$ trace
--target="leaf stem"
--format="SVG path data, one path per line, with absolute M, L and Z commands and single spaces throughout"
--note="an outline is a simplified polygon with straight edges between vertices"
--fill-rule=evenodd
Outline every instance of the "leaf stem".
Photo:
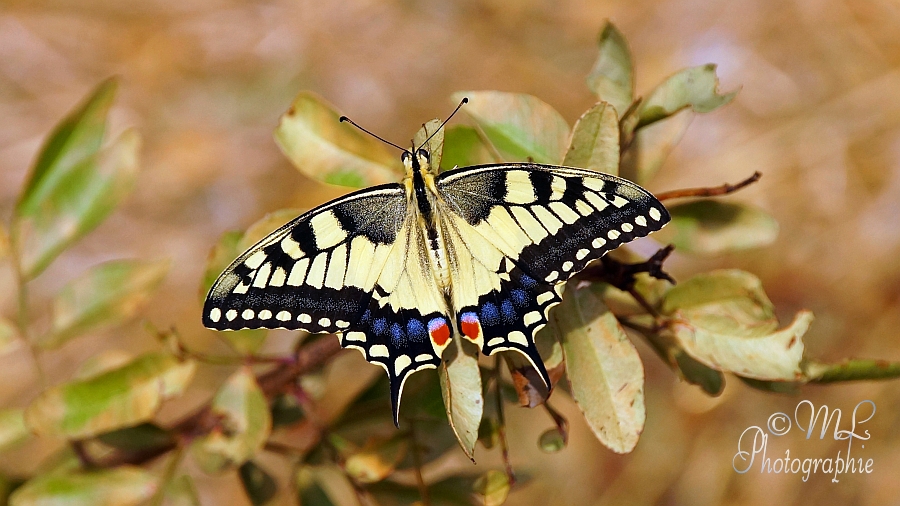
M 761 178 L 762 174 L 757 171 L 750 177 L 733 185 L 728 183 L 715 187 L 708 187 L 694 188 L 675 190 L 660 193 L 656 195 L 658 200 L 663 201 L 676 198 L 695 197 L 712 197 L 726 195 L 737 191 L 756 182 Z
M 33 341 L 31 337 L 30 320 L 30 310 L 28 286 L 28 281 L 25 277 L 21 267 L 21 262 L 16 244 L 11 244 L 9 249 L 11 262 L 16 280 L 17 292 L 17 324 L 19 336 L 23 343 L 29 351 L 36 372 L 43 390 L 49 386 L 49 382 L 46 374 L 41 364 L 40 357 L 41 350 Z
M 850 359 L 839 363 L 828 364 L 813 362 L 806 365 L 805 370 L 810 383 L 830 383 L 863 380 L 870 380 L 891 379 L 900 377 L 900 362 L 892 362 L 884 360 L 870 359 Z
M 493 372 L 496 393 L 495 397 L 498 421 L 498 437 L 500 441 L 502 457 L 510 486 L 516 482 L 515 474 L 512 468 L 509 456 L 509 447 L 506 435 L 505 416 L 503 408 L 500 372 L 500 356 L 496 355 Z

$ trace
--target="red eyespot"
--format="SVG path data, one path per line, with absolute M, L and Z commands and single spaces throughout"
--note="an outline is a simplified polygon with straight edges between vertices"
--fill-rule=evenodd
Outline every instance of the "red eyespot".
M 429 332 L 434 343 L 439 346 L 443 346 L 449 340 L 450 334 L 449 328 L 443 318 L 434 318 L 429 323 Z

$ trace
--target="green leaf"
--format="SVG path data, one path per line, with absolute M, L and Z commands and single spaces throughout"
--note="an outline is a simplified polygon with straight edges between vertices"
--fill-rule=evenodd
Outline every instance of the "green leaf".
M 126 365 L 86 379 L 72 381 L 49 389 L 40 394 L 26 409 L 25 420 L 31 430 L 39 435 L 53 435 L 71 439 L 82 439 L 124 427 L 132 426 L 150 420 L 159 408 L 163 400 L 180 395 L 192 378 L 197 365 L 192 360 L 182 361 L 168 354 L 150 353 L 138 358 Z
M 155 448 L 160 448 L 174 445 L 175 440 L 172 434 L 168 431 L 152 423 L 143 423 L 132 427 L 128 427 L 105 433 L 98 436 L 98 440 L 104 444 L 124 451 L 135 452 Z
M 762 289 L 759 279 L 748 273 L 735 270 L 724 270 L 699 275 L 675 286 L 663 299 L 662 312 L 672 317 L 668 328 L 686 352 L 706 366 L 734 373 L 743 377 L 764 380 L 797 380 L 803 377 L 802 364 L 804 346 L 802 338 L 814 317 L 807 311 L 799 312 L 790 326 L 778 331 L 773 306 Z
M 426 123 L 423 127 L 418 130 L 413 139 L 416 148 L 423 147 L 428 150 L 430 157 L 430 163 L 432 167 L 437 168 L 441 166 L 442 157 L 445 134 L 444 130 L 437 131 L 441 125 L 442 121 L 438 119 L 433 119 Z M 421 146 L 430 136 L 431 139 L 426 146 Z
M 678 251 L 711 255 L 760 247 L 773 243 L 777 237 L 779 228 L 776 220 L 763 211 L 745 204 L 724 202 L 708 199 L 667 206 L 672 218 L 671 224 L 655 236 L 662 242 L 670 242 L 675 244 Z
M 325 466 L 304 466 L 299 469 L 296 475 L 295 480 L 298 492 L 298 503 L 303 506 L 328 506 L 344 504 L 356 504 L 359 500 L 354 486 L 343 472 L 337 466 L 327 465 Z
M 641 104 L 638 115 L 640 119 L 637 128 L 641 128 L 660 120 L 664 119 L 686 108 L 691 108 L 694 112 L 703 113 L 710 112 L 721 106 L 730 102 L 736 95 L 737 91 L 722 95 L 718 95 L 718 79 L 716 75 L 716 64 L 707 64 L 701 66 L 685 69 L 668 78 L 651 92 Z
M 556 310 L 555 317 L 563 334 L 563 347 L 565 354 L 567 372 L 573 396 L 593 431 L 602 443 L 617 453 L 626 453 L 631 451 L 637 443 L 645 422 L 645 410 L 643 396 L 644 375 L 640 357 L 613 314 L 606 308 L 601 299 L 588 287 L 574 290 L 569 287 L 560 308 Z
M 594 106 L 581 116 L 574 126 L 569 148 L 562 165 L 583 168 L 614 175 L 618 175 L 619 167 L 619 125 L 615 110 L 609 103 L 601 102 Z
M 386 441 L 370 440 L 365 447 L 348 455 L 344 460 L 343 467 L 347 475 L 359 483 L 374 483 L 389 477 L 403 460 L 407 452 L 408 445 L 406 440 L 399 438 L 394 438 Z
M 507 161 L 523 161 L 530 158 L 539 163 L 560 164 L 565 153 L 570 132 L 568 125 L 561 115 L 548 104 L 531 95 L 490 91 L 469 91 L 453 93 L 453 100 L 457 102 L 467 96 L 471 101 L 462 110 L 476 122 L 485 136 Z
M 51 169 L 53 173 L 45 172 L 41 181 L 17 207 L 12 230 L 12 240 L 21 258 L 21 267 L 25 278 L 32 278 L 44 270 L 56 256 L 71 244 L 98 226 L 132 190 L 137 176 L 140 137 L 135 130 L 128 130 L 109 146 L 97 153 L 78 160 L 73 160 L 69 165 L 57 164 Z M 33 187 L 29 184 L 27 191 Z
M 163 280 L 169 269 L 169 261 L 116 260 L 103 263 L 93 267 L 87 272 L 64 287 L 52 302 L 52 317 L 51 328 L 47 335 L 39 338 L 38 344 L 45 348 L 57 347 L 71 338 L 100 328 L 104 328 L 127 320 L 135 316 Z
M 488 147 L 479 135 L 476 129 L 465 125 L 457 125 L 446 129 L 442 163 L 442 170 L 448 170 L 458 167 L 464 167 L 495 162 Z
M 621 170 L 621 176 L 642 185 L 650 181 L 660 169 L 672 151 L 680 141 L 694 117 L 694 113 L 689 110 L 682 110 L 664 120 L 648 125 L 635 132 L 634 136 L 627 149 L 622 153 Z
M 252 370 L 248 367 L 242 367 L 231 376 L 220 389 L 212 401 L 211 412 L 219 421 L 217 427 L 210 433 L 196 440 L 191 446 L 194 457 L 203 469 L 209 473 L 216 473 L 232 465 L 239 465 L 250 459 L 263 447 L 271 430 L 271 417 L 265 396 L 257 383 Z
M 397 181 L 404 174 L 397 155 L 381 142 L 347 123 L 339 123 L 340 115 L 333 106 L 312 92 L 304 91 L 296 97 L 290 109 L 283 115 L 275 133 L 275 141 L 299 171 L 310 178 L 327 183 L 360 188 L 372 185 Z
M 619 114 L 623 114 L 633 101 L 634 77 L 632 58 L 625 38 L 612 23 L 607 22 L 600 35 L 598 43 L 599 47 L 599 55 L 587 79 L 587 85 L 600 99 L 611 104 Z
M 28 438 L 31 435 L 24 421 L 24 409 L 18 408 L 8 408 L 4 409 L 0 409 L 0 452 L 18 444 Z
M 477 479 L 474 483 L 472 488 L 479 496 L 479 504 L 486 506 L 498 506 L 505 503 L 512 485 L 507 474 L 494 469 L 488 471 Z
M 100 148 L 107 126 L 107 117 L 115 96 L 118 80 L 111 78 L 101 83 L 82 103 L 57 125 L 43 145 L 30 175 L 16 205 L 15 215 L 33 215 L 43 204 L 49 195 L 60 183 L 59 179 L 68 173 L 85 159 L 94 156 Z
M 88 505 L 95 506 L 126 506 L 138 504 L 150 498 L 155 492 L 158 486 L 158 479 L 150 473 L 139 468 L 128 466 L 123 466 L 113 469 L 84 472 L 60 473 L 39 476 L 27 482 L 11 495 L 10 506 Z
M 253 506 L 263 506 L 273 499 L 277 493 L 278 489 L 277 484 L 274 479 L 263 469 L 258 465 L 252 461 L 246 461 L 239 469 L 239 475 L 245 491 Z
M 724 388 L 725 381 L 724 376 L 720 371 L 710 368 L 693 358 L 682 349 L 679 348 L 674 354 L 674 358 L 679 371 L 682 377 L 688 382 L 698 386 L 709 395 L 713 396 L 717 396 L 721 394 Z
M 445 350 L 442 358 L 442 362 L 438 369 L 442 396 L 448 419 L 462 449 L 470 459 L 474 459 L 474 450 L 483 413 L 484 405 L 481 376 L 476 351 L 467 352 L 463 347 L 462 339 L 453 339 Z
M 292 425 L 306 418 L 305 412 L 298 402 L 296 396 L 287 393 L 278 396 L 273 400 L 271 411 L 273 429 L 280 427 Z

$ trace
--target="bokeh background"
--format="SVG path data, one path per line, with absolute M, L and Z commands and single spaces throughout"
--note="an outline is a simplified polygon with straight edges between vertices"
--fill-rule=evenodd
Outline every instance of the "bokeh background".
M 631 42 L 640 94 L 682 67 L 717 62 L 723 91 L 742 88 L 733 104 L 696 120 L 649 189 L 657 191 L 738 181 L 759 169 L 762 182 L 732 197 L 768 210 L 782 224 L 779 239 L 766 249 L 714 258 L 675 256 L 669 266 L 676 279 L 717 267 L 740 267 L 759 275 L 785 324 L 798 309 L 810 308 L 817 318 L 806 338 L 809 355 L 826 361 L 851 356 L 900 360 L 900 30 L 900 7 L 893 0 L 745 0 L 737 3 L 708 0 L 461 0 L 243 1 L 233 0 L 4 0 L 0 5 L 0 211 L 7 217 L 40 144 L 53 125 L 101 80 L 116 73 L 123 79 L 113 115 L 116 130 L 135 125 L 145 138 L 138 189 L 106 223 L 58 260 L 35 285 L 36 304 L 94 262 L 123 257 L 170 258 L 174 264 L 166 283 L 144 315 L 160 327 L 176 327 L 195 348 L 217 353 L 226 347 L 200 325 L 198 287 L 209 249 L 224 230 L 246 227 L 267 212 L 285 207 L 312 207 L 345 191 L 305 179 L 280 153 L 270 134 L 298 90 L 313 89 L 366 127 L 403 145 L 424 121 L 448 114 L 453 90 L 493 89 L 534 94 L 556 107 L 571 123 L 595 101 L 584 81 L 596 55 L 596 38 L 605 20 L 611 19 Z M 647 426 L 634 454 L 615 455 L 596 442 L 572 402 L 556 395 L 556 405 L 572 421 L 571 447 L 552 456 L 540 452 L 535 441 L 552 423 L 543 412 L 512 408 L 509 414 L 513 464 L 534 478 L 513 492 L 509 504 L 613 505 L 900 504 L 900 381 L 805 388 L 793 396 L 759 393 L 731 377 L 722 396 L 712 399 L 680 381 L 641 343 L 646 372 Z M 853 453 L 874 460 L 873 473 L 841 477 L 837 484 L 821 473 L 804 482 L 794 474 L 735 473 L 731 464 L 741 432 L 777 411 L 791 412 L 802 399 L 844 410 L 844 425 L 855 404 L 867 398 L 875 402 L 878 412 L 864 427 L 872 437 Z M 81 360 L 105 348 L 144 351 L 157 345 L 137 322 L 118 331 L 88 337 L 43 358 L 57 382 L 68 376 Z M 0 359 L 0 406 L 23 405 L 36 394 L 37 382 L 25 350 Z M 847 444 L 794 433 L 769 441 L 770 456 L 832 457 Z M 205 504 L 247 504 L 233 475 L 197 478 Z M 205 368 L 188 395 L 160 415 L 165 419 L 207 399 L 228 370 Z M 55 447 L 44 441 L 0 456 L 0 471 L 29 472 Z M 266 348 L 276 352 L 288 345 L 291 336 L 275 335 Z M 479 468 L 497 464 L 496 453 L 480 449 Z M 13 290 L 1 289 L 0 308 L 13 311 Z M 10 273 L 2 271 L 0 284 L 10 286 Z

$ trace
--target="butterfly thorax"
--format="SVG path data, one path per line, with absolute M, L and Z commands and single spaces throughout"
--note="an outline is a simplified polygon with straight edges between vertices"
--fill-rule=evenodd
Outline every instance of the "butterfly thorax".
M 429 262 L 433 273 L 438 284 L 446 294 L 449 290 L 451 281 L 445 246 L 438 221 L 434 211 L 437 204 L 437 192 L 428 152 L 423 149 L 417 149 L 414 156 L 404 152 L 402 159 L 405 166 L 407 176 L 404 181 L 407 191 L 407 195 L 414 205 L 410 207 L 416 210 L 415 215 L 421 226 L 417 228 L 424 233 L 424 238 L 429 254 Z

